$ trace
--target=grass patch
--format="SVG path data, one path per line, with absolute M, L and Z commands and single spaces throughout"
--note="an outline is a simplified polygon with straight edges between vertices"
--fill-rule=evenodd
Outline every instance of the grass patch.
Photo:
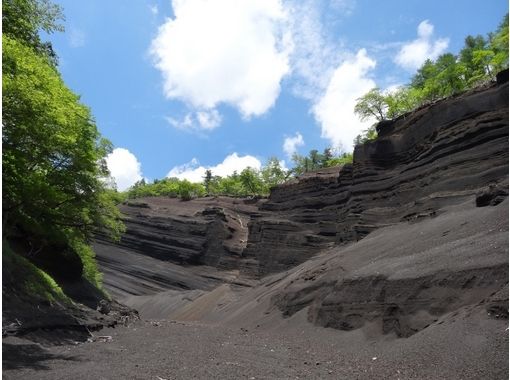
M 103 276 L 101 272 L 99 271 L 95 257 L 95 253 L 89 245 L 77 239 L 75 239 L 70 242 L 70 244 L 73 249 L 79 256 L 83 265 L 83 277 L 96 287 L 101 290 L 102 288 L 102 282 Z
M 3 290 L 14 290 L 19 292 L 21 296 L 25 295 L 31 298 L 36 298 L 52 302 L 57 302 L 72 303 L 72 301 L 66 296 L 58 285 L 51 276 L 33 264 L 25 258 L 12 251 L 7 242 L 3 242 L 2 258 Z

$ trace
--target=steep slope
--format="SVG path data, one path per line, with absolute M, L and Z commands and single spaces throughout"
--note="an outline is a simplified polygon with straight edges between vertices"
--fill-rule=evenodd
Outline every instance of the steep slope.
M 508 200 L 495 206 L 475 207 L 475 197 L 467 197 L 464 203 L 439 209 L 437 216 L 419 222 L 406 221 L 374 231 L 361 241 L 326 250 L 296 268 L 264 278 L 259 286 L 247 292 L 236 302 L 221 311 L 209 314 L 212 320 L 251 326 L 274 324 L 274 312 L 290 319 L 303 313 L 306 320 L 317 325 L 347 331 L 363 328 L 372 336 L 390 335 L 408 337 L 435 323 L 442 323 L 460 313 L 474 313 L 482 309 L 488 318 L 508 319 Z

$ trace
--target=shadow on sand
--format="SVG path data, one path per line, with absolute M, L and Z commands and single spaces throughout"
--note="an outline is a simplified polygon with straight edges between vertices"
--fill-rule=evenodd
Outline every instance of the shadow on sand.
M 37 370 L 48 370 L 51 368 L 45 364 L 46 361 L 55 360 L 79 361 L 78 357 L 67 355 L 60 355 L 51 353 L 39 345 L 37 344 L 16 344 L 2 343 L 2 354 L 3 352 L 2 364 L 3 370 L 13 370 L 27 368 Z

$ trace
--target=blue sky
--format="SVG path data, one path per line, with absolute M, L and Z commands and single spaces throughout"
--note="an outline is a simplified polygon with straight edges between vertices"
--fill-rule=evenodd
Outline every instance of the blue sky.
M 91 109 L 101 133 L 112 141 L 116 149 L 107 162 L 120 190 L 143 177 L 151 180 L 169 175 L 198 181 L 207 167 L 212 169 L 214 174 L 225 175 L 248 166 L 257 167 L 271 156 L 277 156 L 289 166 L 292 152 L 305 154 L 311 150 L 334 146 L 345 151 L 351 151 L 353 137 L 370 125 L 370 121 L 361 123 L 352 112 L 354 100 L 375 86 L 385 89 L 407 83 L 419 64 L 444 52 L 458 53 L 467 34 L 485 34 L 495 30 L 508 8 L 507 0 L 476 1 L 440 0 L 390 0 L 386 1 L 356 0 L 131 0 L 58 0 L 64 9 L 66 32 L 48 36 L 60 58 L 60 68 L 65 81 Z

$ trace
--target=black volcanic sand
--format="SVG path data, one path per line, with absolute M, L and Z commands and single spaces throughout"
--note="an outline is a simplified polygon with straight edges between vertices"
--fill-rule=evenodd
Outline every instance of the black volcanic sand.
M 329 329 L 308 327 L 287 329 L 279 332 L 248 331 L 195 323 L 147 322 L 127 328 L 101 331 L 101 335 L 112 335 L 112 341 L 107 343 L 99 341 L 71 346 L 62 346 L 45 349 L 32 343 L 15 338 L 4 340 L 4 368 L 3 375 L 5 379 L 172 379 L 297 379 L 486 379 L 508 379 L 508 333 L 505 321 L 487 319 L 484 310 L 474 310 L 468 320 L 463 313 L 445 318 L 444 323 L 429 328 L 407 339 L 368 340 L 359 330 L 343 333 Z
M 461 203 L 437 211 L 436 216 L 379 229 L 359 242 L 332 249 L 287 272 L 263 278 L 259 285 L 249 288 L 227 283 L 184 298 L 178 291 L 144 296 L 146 314 L 141 310 L 143 321 L 129 326 L 95 332 L 93 342 L 47 347 L 11 336 L 3 340 L 3 376 L 7 379 L 240 379 L 508 379 L 508 200 L 496 206 L 475 207 L 473 196 Z M 366 297 L 348 299 L 347 295 L 360 290 L 361 285 Z M 372 296 L 370 290 L 375 288 L 386 296 Z M 332 319 L 346 323 L 327 328 Z M 399 315 L 388 315 L 387 310 L 397 310 Z M 134 296 L 132 303 L 141 301 Z

